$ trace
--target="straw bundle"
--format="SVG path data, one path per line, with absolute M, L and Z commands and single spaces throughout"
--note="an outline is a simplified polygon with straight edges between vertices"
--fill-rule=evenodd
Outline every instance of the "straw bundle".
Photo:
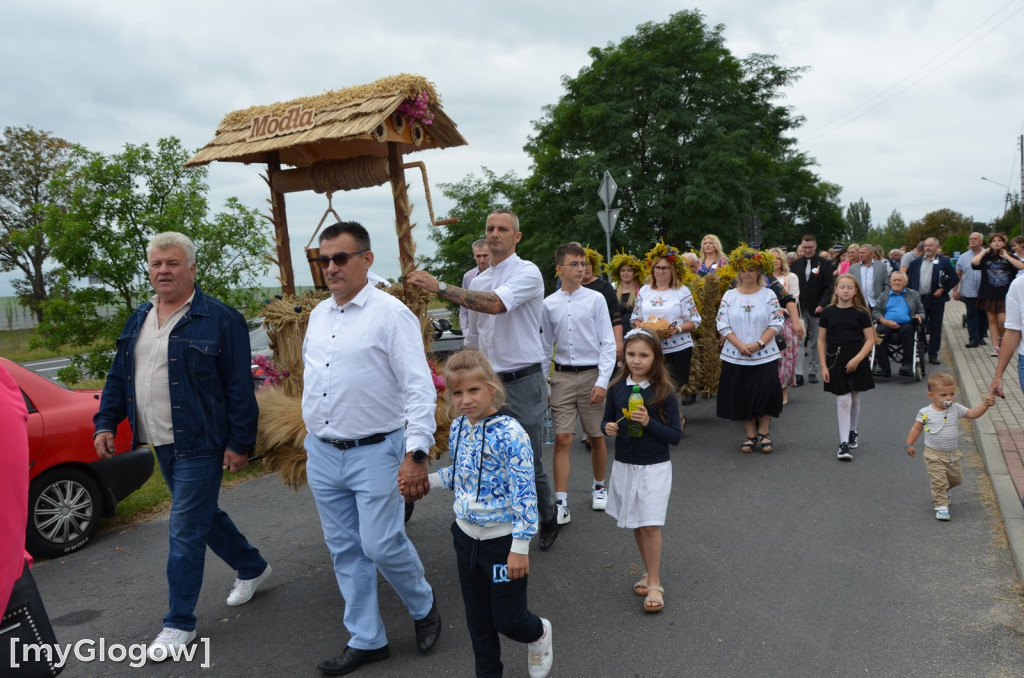
M 282 387 L 271 387 L 259 390 L 256 397 L 259 404 L 260 414 L 255 453 L 263 456 L 263 462 L 268 469 L 279 474 L 283 482 L 296 490 L 306 483 L 306 452 L 303 444 L 307 433 L 301 412 L 301 394 L 295 395 L 288 394 Z

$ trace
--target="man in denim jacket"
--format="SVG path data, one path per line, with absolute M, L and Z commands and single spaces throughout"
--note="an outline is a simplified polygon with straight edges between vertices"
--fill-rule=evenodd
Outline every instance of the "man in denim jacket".
M 133 446 L 152 445 L 172 498 L 167 571 L 170 609 L 163 622 L 163 630 L 149 646 L 150 660 L 161 661 L 196 638 L 194 609 L 201 589 L 207 545 L 238 574 L 226 604 L 239 605 L 247 602 L 272 569 L 217 504 L 223 469 L 237 472 L 245 469 L 256 438 L 258 411 L 251 374 L 247 325 L 239 312 L 204 294 L 195 283 L 195 246 L 187 236 L 173 231 L 154 235 L 147 248 L 149 276 L 156 294 L 131 315 L 122 332 L 95 419 L 94 445 L 100 458 L 113 455 L 116 426 L 127 417 L 133 431 Z

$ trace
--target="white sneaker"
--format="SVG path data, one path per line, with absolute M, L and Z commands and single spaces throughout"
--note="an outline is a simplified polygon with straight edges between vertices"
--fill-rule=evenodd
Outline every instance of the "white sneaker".
M 950 514 L 947 506 L 940 506 L 935 508 L 935 519 L 943 521 L 950 521 Z
M 592 510 L 605 510 L 607 505 L 607 489 L 602 485 L 594 488 L 592 492 Z
M 553 661 L 552 632 L 551 622 L 547 619 L 541 617 L 544 633 L 542 637 L 528 646 L 528 669 L 530 678 L 546 678 L 551 670 Z
M 179 650 L 193 641 L 196 637 L 196 631 L 186 631 L 165 626 L 148 648 L 148 656 L 151 662 L 161 662 L 176 655 Z
M 260 585 L 270 576 L 272 569 L 269 562 L 264 571 L 256 577 L 248 580 L 236 579 L 233 588 L 228 597 L 226 603 L 229 606 L 236 606 L 241 605 L 249 601 L 253 596 Z
M 564 525 L 571 522 L 571 517 L 568 505 L 561 502 L 556 502 L 557 524 L 560 525 Z

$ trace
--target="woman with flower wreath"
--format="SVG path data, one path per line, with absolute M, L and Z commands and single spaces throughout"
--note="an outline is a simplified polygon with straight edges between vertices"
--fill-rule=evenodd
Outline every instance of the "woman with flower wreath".
M 670 335 L 661 339 L 662 348 L 669 371 L 676 385 L 681 388 L 688 384 L 694 343 L 690 334 L 701 324 L 701 318 L 691 292 L 682 282 L 686 272 L 686 266 L 679 249 L 667 245 L 662 241 L 646 254 L 645 262 L 650 273 L 645 284 L 638 293 L 631 318 L 632 325 L 636 327 L 651 320 L 661 319 L 670 324 Z M 685 417 L 682 424 L 685 430 Z
M 720 355 L 722 361 L 717 400 L 717 417 L 743 422 L 746 437 L 739 449 L 745 454 L 759 449 L 767 455 L 775 450 L 770 434 L 770 418 L 780 416 L 782 408 L 782 392 L 777 363 L 780 357 L 780 350 L 774 336 L 783 330 L 784 318 L 777 294 L 765 284 L 773 269 L 773 255 L 741 245 L 729 255 L 728 263 L 737 273 L 738 285 L 723 294 L 717 316 L 717 328 L 724 341 Z
M 637 295 L 647 274 L 646 269 L 642 261 L 633 255 L 622 252 L 618 252 L 604 268 L 614 285 L 622 308 L 622 316 L 625 321 L 631 318 Z
M 615 289 L 610 282 L 596 276 L 603 270 L 603 258 L 599 252 L 588 246 L 584 246 L 586 256 L 582 286 L 593 291 L 600 293 L 605 299 L 615 339 L 617 361 L 622 359 L 624 327 L 628 317 L 624 314 Z
M 715 234 L 708 234 L 702 239 L 700 261 L 697 272 L 699 276 L 703 277 L 710 273 L 715 272 L 720 268 L 726 265 L 727 261 L 720 239 Z

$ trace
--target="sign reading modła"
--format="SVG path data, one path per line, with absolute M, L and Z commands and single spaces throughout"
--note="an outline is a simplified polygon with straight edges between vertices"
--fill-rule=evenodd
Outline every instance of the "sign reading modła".
M 250 126 L 250 131 L 246 139 L 248 141 L 254 141 L 310 129 L 314 126 L 314 110 L 305 110 L 299 105 L 290 109 L 284 114 L 277 116 L 269 114 L 252 118 Z

